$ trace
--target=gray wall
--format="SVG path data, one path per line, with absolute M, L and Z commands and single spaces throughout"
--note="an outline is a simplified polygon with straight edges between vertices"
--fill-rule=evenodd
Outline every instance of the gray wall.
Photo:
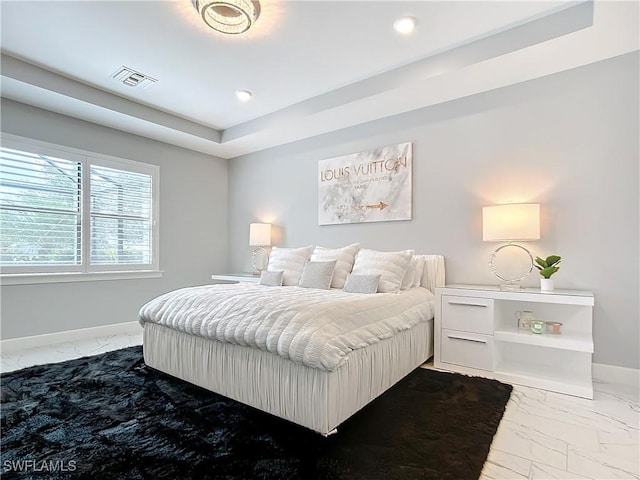
M 1 119 L 3 132 L 160 166 L 160 267 L 164 274 L 163 278 L 9 286 L 2 286 L 0 292 L 1 306 L 0 310 L 2 339 L 6 339 L 132 321 L 136 321 L 140 306 L 158 294 L 180 287 L 210 283 L 210 274 L 227 269 L 227 161 L 143 138 L 7 100 L 3 98 Z
M 595 294 L 594 332 L 595 346 L 594 362 L 634 368 L 640 368 L 639 255 L 639 133 L 638 56 L 634 53 L 552 76 L 450 102 L 234 159 L 229 164 L 229 239 L 231 266 L 238 271 L 251 269 L 248 224 L 255 221 L 269 221 L 277 225 L 275 244 L 284 246 L 319 245 L 338 246 L 358 241 L 365 247 L 377 249 L 415 248 L 419 253 L 440 253 L 446 257 L 448 283 L 498 284 L 486 265 L 489 254 L 498 245 L 481 241 L 481 207 L 509 201 L 536 202 L 542 204 L 542 240 L 528 244 L 535 255 L 561 254 L 564 260 L 555 278 L 556 287 L 592 290 Z M 317 162 L 321 159 L 412 140 L 414 148 L 413 215 L 412 221 L 328 226 L 317 225 Z M 538 285 L 539 274 L 531 274 L 525 285 Z

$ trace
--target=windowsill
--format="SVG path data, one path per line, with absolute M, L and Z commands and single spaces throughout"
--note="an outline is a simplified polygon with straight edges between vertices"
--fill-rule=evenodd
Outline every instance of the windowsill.
M 0 275 L 0 285 L 16 285 L 75 282 L 96 281 L 124 280 L 137 279 L 161 278 L 164 272 L 160 270 L 133 270 L 131 271 L 116 271 L 98 272 L 46 273 L 10 274 L 4 274 Z

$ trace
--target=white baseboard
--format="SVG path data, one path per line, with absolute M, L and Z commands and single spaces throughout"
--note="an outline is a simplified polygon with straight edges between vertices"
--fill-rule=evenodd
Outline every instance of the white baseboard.
M 142 333 L 142 326 L 137 322 L 126 322 L 124 323 L 114 324 L 45 334 L 4 340 L 0 341 L 0 352 L 9 353 L 26 349 L 35 348 L 72 341 L 79 341 L 114 335 L 133 335 Z
M 640 370 L 604 364 L 593 363 L 592 366 L 592 376 L 594 380 L 604 381 L 610 383 L 619 383 L 637 387 L 640 386 Z

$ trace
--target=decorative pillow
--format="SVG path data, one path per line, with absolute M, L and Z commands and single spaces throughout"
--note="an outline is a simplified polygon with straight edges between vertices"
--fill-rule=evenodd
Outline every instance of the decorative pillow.
M 381 276 L 380 274 L 372 275 L 364 275 L 348 274 L 343 290 L 344 291 L 350 293 L 355 293 L 374 294 L 377 292 L 379 283 Z
M 401 290 L 406 290 L 412 287 L 416 268 L 416 256 L 414 255 L 411 259 L 408 265 L 401 283 Z
M 421 287 L 421 279 L 424 272 L 425 266 L 425 257 L 421 255 L 414 255 L 414 259 L 417 259 L 417 264 L 414 276 L 412 287 Z
M 325 262 L 316 262 L 310 261 L 306 263 L 303 269 L 299 285 L 301 287 L 307 288 L 326 289 L 330 288 L 336 264 L 336 260 Z
M 284 271 L 280 270 L 281 271 L 268 271 L 266 270 L 261 272 L 259 284 L 269 286 L 282 286 L 283 280 Z
M 413 250 L 407 250 L 392 252 L 383 252 L 366 249 L 361 249 L 356 256 L 352 273 L 358 275 L 371 275 L 380 274 L 381 278 L 378 287 L 378 292 L 384 293 L 397 292 L 401 289 L 403 279 L 414 252 Z
M 411 260 L 407 269 L 404 277 L 402 283 L 401 290 L 407 290 L 411 288 L 420 286 L 420 280 L 423 272 L 424 266 L 424 258 L 418 255 L 414 255 Z
M 337 249 L 332 249 L 316 246 L 311 257 L 311 261 L 328 261 L 335 260 L 337 261 L 332 280 L 331 287 L 336 288 L 343 288 L 346 280 L 347 276 L 352 270 L 355 258 L 360 246 L 359 242 Z
M 288 286 L 295 286 L 299 284 L 300 277 L 305 264 L 309 258 L 313 250 L 312 246 L 297 248 L 289 248 L 273 247 L 269 259 L 267 270 L 274 271 L 284 270 L 283 285 Z

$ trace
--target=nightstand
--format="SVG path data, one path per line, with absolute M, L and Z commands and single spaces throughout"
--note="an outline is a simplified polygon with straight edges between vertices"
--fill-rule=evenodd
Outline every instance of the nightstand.
M 231 274 L 215 274 L 211 276 L 211 279 L 220 282 L 246 283 L 258 283 L 260 279 L 259 275 L 251 273 L 235 273 Z
M 466 374 L 489 377 L 504 381 L 593 399 L 592 374 L 592 355 L 594 348 L 592 333 L 592 322 L 594 299 L 592 292 L 573 290 L 558 290 L 544 293 L 534 288 L 524 288 L 518 291 L 501 291 L 499 287 L 468 285 L 449 285 L 436 289 L 436 306 L 434 330 L 434 367 Z M 518 327 L 517 312 L 526 310 L 533 311 L 535 318 L 547 322 L 562 323 L 561 334 L 545 333 L 539 334 Z

